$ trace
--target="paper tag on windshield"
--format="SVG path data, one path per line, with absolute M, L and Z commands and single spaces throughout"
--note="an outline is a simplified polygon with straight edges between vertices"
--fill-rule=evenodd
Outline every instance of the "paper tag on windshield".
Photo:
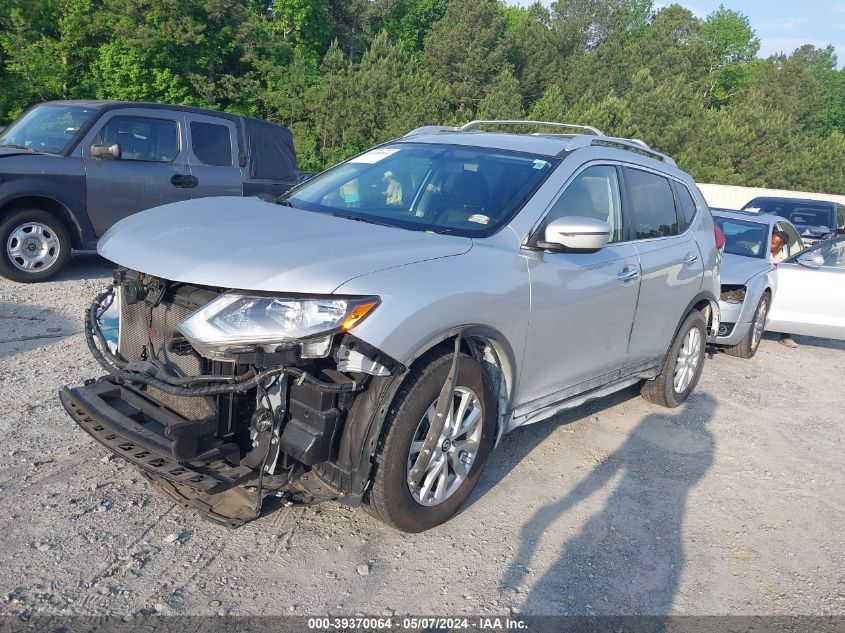
M 474 214 L 468 217 L 467 221 L 472 222 L 483 224 L 487 224 L 491 222 L 491 218 L 485 215 L 481 214 Z
M 353 158 L 348 161 L 350 163 L 358 163 L 375 164 L 399 151 L 399 148 L 377 148 Z
M 760 212 L 760 208 L 758 207 L 748 207 L 742 210 L 749 212 L 757 213 Z

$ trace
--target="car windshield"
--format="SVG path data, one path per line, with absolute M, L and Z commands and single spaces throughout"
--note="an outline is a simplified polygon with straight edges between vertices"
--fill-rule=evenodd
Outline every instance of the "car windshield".
M 0 134 L 0 146 L 9 146 L 19 148 L 25 148 L 40 152 L 57 154 L 64 151 L 79 130 L 94 114 L 94 109 L 75 106 L 41 105 L 30 110 Z
M 738 220 L 724 217 L 714 217 L 714 220 L 725 236 L 725 252 L 736 255 L 757 258 L 765 258 L 769 250 L 768 225 L 758 222 Z
M 407 229 L 468 236 L 490 235 L 511 219 L 531 196 L 559 162 L 555 158 L 498 150 L 442 144 L 412 143 L 395 143 L 376 148 L 349 160 L 303 184 L 278 201 L 298 208 Z
M 754 199 L 743 208 L 750 211 L 755 210 L 765 214 L 776 215 L 786 218 L 794 225 L 813 226 L 823 226 L 832 228 L 836 226 L 834 209 L 832 205 L 816 204 L 800 201 Z

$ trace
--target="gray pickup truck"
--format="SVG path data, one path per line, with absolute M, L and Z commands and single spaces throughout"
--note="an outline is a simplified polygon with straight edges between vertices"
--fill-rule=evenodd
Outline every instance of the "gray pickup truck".
M 36 105 L 0 133 L 0 275 L 19 282 L 35 282 L 49 279 L 65 265 L 72 249 L 92 250 L 105 231 L 120 219 L 139 211 L 168 203 L 209 196 L 257 196 L 273 200 L 299 181 L 292 136 L 288 129 L 248 117 L 199 108 L 148 103 L 99 101 L 57 101 Z

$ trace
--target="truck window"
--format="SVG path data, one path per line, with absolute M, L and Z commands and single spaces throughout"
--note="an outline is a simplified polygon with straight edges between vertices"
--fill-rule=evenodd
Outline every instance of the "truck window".
M 232 166 L 232 152 L 229 128 L 221 125 L 197 122 L 190 122 L 192 152 L 202 164 L 212 166 Z
M 121 152 L 121 160 L 132 160 L 156 162 L 171 162 L 179 153 L 179 135 L 177 123 L 172 120 L 140 117 L 116 116 L 109 120 L 100 131 L 94 143 L 107 145 L 114 144 L 119 145 Z

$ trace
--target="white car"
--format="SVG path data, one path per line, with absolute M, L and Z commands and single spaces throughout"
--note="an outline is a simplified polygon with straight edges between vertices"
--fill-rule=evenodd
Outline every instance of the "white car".
M 845 340 L 845 236 L 840 236 L 827 241 L 817 244 L 779 264 L 776 271 L 778 287 L 770 311 L 766 329 L 770 331 Z
M 796 228 L 787 220 L 781 217 L 745 211 L 735 211 L 724 209 L 711 209 L 716 224 L 725 236 L 725 245 L 722 263 L 720 304 L 721 320 L 715 337 L 710 341 L 722 347 L 726 353 L 745 359 L 754 357 L 762 337 L 773 300 L 778 291 L 778 262 L 798 254 L 804 250 L 804 246 Z M 784 247 L 778 257 L 773 257 L 771 251 L 772 238 L 775 231 L 784 236 Z

